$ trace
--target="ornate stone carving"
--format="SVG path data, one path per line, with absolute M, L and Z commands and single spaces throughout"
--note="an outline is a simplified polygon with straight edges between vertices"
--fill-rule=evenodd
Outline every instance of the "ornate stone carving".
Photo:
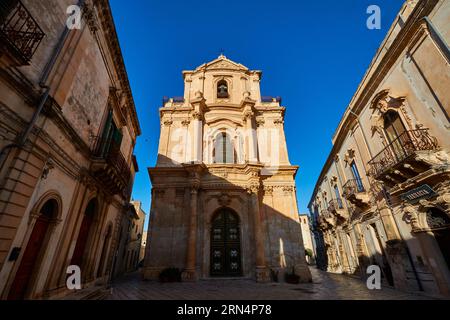
M 355 150 L 353 149 L 348 149 L 345 155 L 344 160 L 345 161 L 347 165 L 354 159 L 355 155 Z
M 230 196 L 224 193 L 223 193 L 219 195 L 218 199 L 218 203 L 222 206 L 227 206 L 231 203 L 231 199 Z
M 83 8 L 83 16 L 85 20 L 87 25 L 91 32 L 95 34 L 98 30 L 98 25 L 94 9 L 90 4 L 86 3 Z
M 403 105 L 404 101 L 405 101 L 405 97 L 401 97 L 395 98 L 390 96 L 389 93 L 389 89 L 385 89 L 378 93 L 374 98 L 371 103 L 371 109 L 375 109 L 379 110 L 382 114 L 386 113 L 390 108 L 398 108 Z
M 371 108 L 373 112 L 370 119 L 371 122 L 372 132 L 378 132 L 382 138 L 383 136 L 384 120 L 383 116 L 387 111 L 391 110 L 395 110 L 400 113 L 401 113 L 409 128 L 413 128 L 412 120 L 408 113 L 406 109 L 406 97 L 393 97 L 389 95 L 389 89 L 385 89 L 378 93 L 374 98 L 371 103 Z
M 450 220 L 449 216 L 443 213 L 437 214 L 429 210 L 426 214 L 426 220 L 429 228 L 433 229 L 445 227 L 450 225 Z
M 184 120 L 180 123 L 182 123 L 182 125 L 186 127 L 187 126 L 189 126 L 190 122 L 190 120 Z
M 257 194 L 259 192 L 260 188 L 260 184 L 256 183 L 252 183 L 247 186 L 247 192 L 251 194 Z
M 200 181 L 190 181 L 189 185 L 190 185 L 191 190 L 191 194 L 193 193 L 197 193 L 200 188 Z
M 196 111 L 192 113 L 192 119 L 200 121 L 204 120 L 203 119 L 203 115 L 199 112 Z
M 407 223 L 411 224 L 412 230 L 413 231 L 415 231 L 421 228 L 418 217 L 417 212 L 417 210 L 411 205 L 407 203 L 404 203 L 402 207 L 404 214 L 404 219 Z
M 284 120 L 282 118 L 278 118 L 278 119 L 273 120 L 273 124 L 276 126 L 280 126 L 284 124 Z
M 173 121 L 169 119 L 165 119 L 167 120 L 163 120 L 163 125 L 167 127 L 167 126 L 171 126 L 173 123 Z
M 264 186 L 264 193 L 267 195 L 272 195 L 273 193 L 273 186 Z
M 450 164 L 450 155 L 447 151 L 443 150 L 439 150 L 441 151 L 429 152 L 425 152 L 415 153 L 414 159 L 419 162 L 423 162 L 429 165 L 437 165 Z
M 44 180 L 47 179 L 48 175 L 50 171 L 50 170 L 54 169 L 54 165 L 52 160 L 50 158 L 46 163 L 42 172 L 41 178 Z
M 265 120 L 261 118 L 262 119 L 257 119 L 256 121 L 257 127 L 261 127 L 264 126 L 265 122 Z
M 332 176 L 330 180 L 333 186 L 337 184 L 338 178 L 337 176 Z
M 249 110 L 248 110 L 244 112 L 243 115 L 243 120 L 244 124 L 247 120 L 251 120 L 251 119 L 254 115 L 253 111 Z

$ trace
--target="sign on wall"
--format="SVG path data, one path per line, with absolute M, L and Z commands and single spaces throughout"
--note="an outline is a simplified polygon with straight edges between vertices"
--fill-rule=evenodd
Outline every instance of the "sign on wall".
M 419 200 L 429 198 L 435 195 L 436 193 L 429 185 L 425 184 L 417 188 L 416 188 L 404 193 L 400 196 L 402 200 L 407 201 L 411 203 L 417 203 Z

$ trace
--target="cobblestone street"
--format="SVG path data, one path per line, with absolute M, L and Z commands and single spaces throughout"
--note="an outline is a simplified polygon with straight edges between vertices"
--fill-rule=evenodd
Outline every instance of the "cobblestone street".
M 333 299 L 352 300 L 356 299 L 369 300 L 400 300 L 423 299 L 433 299 L 430 297 L 403 292 L 389 288 L 383 288 L 379 290 L 368 290 L 364 282 L 351 277 L 324 272 L 312 267 L 313 283 L 307 284 L 293 285 L 282 283 L 259 284 L 250 280 L 206 280 L 195 283 L 184 282 L 180 283 L 160 283 L 156 281 L 143 281 L 138 273 L 128 275 L 115 282 L 109 294 L 103 299 L 110 300 L 169 300 L 173 299 L 182 300 L 229 300 L 233 299 L 246 300 L 328 300 Z

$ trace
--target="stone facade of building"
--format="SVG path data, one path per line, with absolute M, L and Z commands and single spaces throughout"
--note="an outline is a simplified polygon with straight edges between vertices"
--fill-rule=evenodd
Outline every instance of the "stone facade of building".
M 145 256 L 145 252 L 147 241 L 147 231 L 143 231 L 141 242 L 141 246 L 140 250 L 139 259 L 140 262 L 144 260 Z
M 185 281 L 217 276 L 253 278 L 258 281 L 270 281 L 271 271 L 281 274 L 294 269 L 304 282 L 312 279 L 306 264 L 296 201 L 296 191 L 294 178 L 298 168 L 289 163 L 283 123 L 285 108 L 280 105 L 280 98 L 262 97 L 260 93 L 261 71 L 253 71 L 222 56 L 193 70 L 183 72 L 185 92 L 183 97 L 166 99 L 160 111 L 161 125 L 158 160 L 156 166 L 148 169 L 152 184 L 152 202 L 150 216 L 150 225 L 143 272 L 145 278 L 155 279 L 163 269 L 170 267 L 182 268 Z
M 104 0 L 77 2 L 82 14 L 80 29 L 69 29 L 66 23 L 68 18 L 67 9 L 77 1 L 64 0 L 2 0 L 0 6 L 0 212 L 0 298 L 5 299 L 35 299 L 65 296 L 70 292 L 66 286 L 67 266 L 74 265 L 80 266 L 82 287 L 105 283 L 109 279 L 118 244 L 121 221 L 128 208 L 136 167 L 133 151 L 140 128 L 108 1 Z
M 312 265 L 315 261 L 315 249 L 313 243 L 311 231 L 310 226 L 310 220 L 308 215 L 306 214 L 299 214 L 299 219 L 301 227 L 303 243 L 304 249 L 310 251 L 310 256 L 306 255 L 307 262 Z
M 333 148 L 321 173 L 310 202 L 310 210 L 315 223 L 316 242 L 324 257 L 324 266 L 328 271 L 358 274 L 365 278 L 367 265 L 380 265 L 384 284 L 407 290 L 421 290 L 432 293 L 450 294 L 450 92 L 450 2 L 439 0 L 428 1 L 407 1 L 404 5 L 373 60 L 360 85 L 344 114 L 333 138 Z
M 131 201 L 132 204 L 135 210 L 136 214 L 136 218 L 132 221 L 131 226 L 129 233 L 129 240 L 127 253 L 126 266 L 126 271 L 129 272 L 136 270 L 140 261 L 141 248 L 144 231 L 143 232 L 146 215 L 142 208 L 142 203 L 138 201 Z

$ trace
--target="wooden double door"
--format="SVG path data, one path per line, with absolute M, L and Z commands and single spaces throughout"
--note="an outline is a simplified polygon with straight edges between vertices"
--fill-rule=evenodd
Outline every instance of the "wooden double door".
M 237 276 L 242 276 L 240 235 L 239 220 L 238 216 L 231 210 L 227 209 L 221 209 L 214 217 L 212 222 L 211 233 L 210 271 L 210 275 L 218 277 Z
M 36 221 L 26 246 L 19 266 L 16 273 L 8 295 L 8 300 L 20 300 L 25 298 L 33 276 L 37 275 L 40 260 L 42 260 L 42 256 L 45 251 L 49 235 L 51 220 L 55 215 L 57 208 L 57 204 L 55 200 L 49 200 L 44 204 Z

